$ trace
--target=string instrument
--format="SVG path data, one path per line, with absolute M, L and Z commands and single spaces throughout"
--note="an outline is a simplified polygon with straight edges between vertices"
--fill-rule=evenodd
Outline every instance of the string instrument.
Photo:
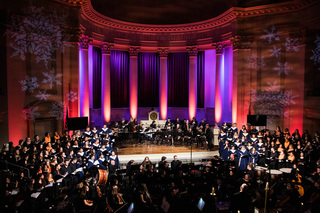
M 300 198 L 304 196 L 304 189 L 301 184 L 302 183 L 301 179 L 302 177 L 298 172 L 297 174 L 297 181 L 293 180 L 291 181 L 294 183 L 296 183 L 294 186 L 297 191 L 298 191 L 299 195 Z
M 116 194 L 117 202 L 118 204 L 122 205 L 123 203 L 123 199 L 121 195 L 120 194 Z
M 113 127 L 112 130 L 114 136 L 118 136 L 119 128 Z
M 97 186 L 96 190 L 97 189 L 98 196 L 101 197 L 102 197 L 102 193 L 100 187 Z
M 93 201 L 91 200 L 84 200 L 84 204 L 88 206 L 92 206 L 93 205 Z
M 113 190 L 112 193 L 114 197 L 114 201 L 118 204 L 121 205 L 125 202 L 124 201 L 122 197 L 119 193 L 119 191 L 118 193 L 119 189 L 118 186 L 114 185 L 116 186 L 113 186 Z

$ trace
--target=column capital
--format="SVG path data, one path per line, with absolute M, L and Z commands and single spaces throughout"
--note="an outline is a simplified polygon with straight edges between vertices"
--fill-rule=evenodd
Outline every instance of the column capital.
M 221 41 L 219 42 L 213 43 L 212 45 L 216 50 L 216 54 L 223 54 L 224 50 L 224 49 L 227 45 L 227 42 L 223 41 Z
M 138 46 L 130 46 L 128 52 L 129 50 L 129 55 L 132 56 L 138 56 L 138 55 L 140 51 L 140 47 Z
M 89 45 L 92 41 L 92 39 L 85 35 L 81 35 L 79 39 L 79 48 L 82 49 L 88 49 Z
M 198 46 L 191 46 L 186 48 L 189 55 L 190 56 L 197 56 L 198 52 Z
M 237 35 L 233 37 L 230 40 L 230 41 L 233 46 L 233 50 L 240 49 L 252 49 L 252 40 L 253 40 L 251 36 L 241 36 Z
M 113 49 L 114 45 L 113 43 L 106 42 L 102 42 L 100 43 L 101 53 L 104 54 L 110 54 L 110 51 Z
M 169 53 L 169 48 L 158 48 L 158 53 L 160 57 L 167 57 Z

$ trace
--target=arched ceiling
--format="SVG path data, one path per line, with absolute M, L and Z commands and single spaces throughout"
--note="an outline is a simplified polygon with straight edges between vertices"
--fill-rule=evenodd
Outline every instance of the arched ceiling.
M 162 25 L 179 24 L 183 24 L 207 20 L 218 16 L 232 7 L 247 7 L 267 4 L 287 1 L 291 0 L 249 0 L 243 1 L 245 0 L 89 0 L 96 11 L 105 16 L 115 19 L 134 23 Z
M 145 24 L 156 24 L 161 25 L 190 23 L 209 19 L 219 15 L 231 8 L 234 4 L 235 0 L 91 0 L 93 8 L 98 12 L 108 17 L 129 22 Z

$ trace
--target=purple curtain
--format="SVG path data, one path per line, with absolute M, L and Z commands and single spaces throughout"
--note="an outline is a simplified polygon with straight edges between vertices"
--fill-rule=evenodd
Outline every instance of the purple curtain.
M 168 56 L 168 107 L 188 107 L 188 97 L 189 79 L 188 81 L 189 75 L 189 58 L 188 53 L 170 53 Z
M 139 53 L 138 60 L 138 106 L 141 107 L 158 107 L 159 105 L 159 81 L 160 63 L 160 59 L 157 53 Z
M 205 64 L 205 53 L 204 51 L 200 51 L 199 53 L 198 51 L 197 62 L 197 108 L 204 108 L 204 80 L 205 68 L 204 70 Z
M 110 56 L 110 60 L 111 82 L 111 108 L 129 107 L 129 56 L 128 52 L 112 50 Z
M 101 60 L 102 56 L 101 53 L 101 49 L 96 47 L 93 47 L 93 52 L 92 56 L 93 64 L 93 107 L 94 109 L 98 109 L 101 108 Z

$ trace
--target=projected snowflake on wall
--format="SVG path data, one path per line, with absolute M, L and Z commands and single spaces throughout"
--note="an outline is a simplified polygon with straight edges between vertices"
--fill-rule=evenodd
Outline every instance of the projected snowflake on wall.
M 12 56 L 19 56 L 22 60 L 26 60 L 26 54 L 30 53 L 35 56 L 36 63 L 42 61 L 47 68 L 49 62 L 52 58 L 54 52 L 58 50 L 63 51 L 63 47 L 66 45 L 63 41 L 62 29 L 61 27 L 64 23 L 65 17 L 57 14 L 55 11 L 51 12 L 45 11 L 43 7 L 39 8 L 31 6 L 23 10 L 23 14 L 21 16 L 13 15 L 11 22 L 8 26 L 8 35 L 12 38 L 13 42 L 9 44 L 13 49 Z
M 273 70 L 277 71 L 279 76 L 282 74 L 288 75 L 290 73 L 288 72 L 292 70 L 292 69 L 288 64 L 287 62 L 284 63 L 278 62 L 276 67 L 273 68 Z
M 41 116 L 41 115 L 38 110 L 38 109 L 37 105 L 36 107 L 32 107 L 28 109 L 25 109 L 22 111 L 24 115 L 26 120 L 30 120 L 28 119 L 34 120 L 39 117 Z
M 42 74 L 44 75 L 44 79 L 43 79 L 42 83 L 48 83 L 51 90 L 53 88 L 53 84 L 61 85 L 61 81 L 60 79 L 62 76 L 62 74 L 56 74 L 54 70 L 55 69 L 51 69 L 51 71 L 49 72 L 43 72 Z
M 275 26 L 273 26 L 269 29 L 265 29 L 262 31 L 266 34 L 264 34 L 259 38 L 263 39 L 267 39 L 269 44 L 270 44 L 275 41 L 279 41 L 280 39 L 279 34 L 280 36 L 280 32 L 276 30 Z
M 298 52 L 300 48 L 299 47 L 300 43 L 298 38 L 292 38 L 294 39 L 286 38 L 286 41 L 284 43 L 285 50 L 288 52 L 292 51 L 297 52 Z
M 67 93 L 67 97 L 70 102 L 74 102 L 74 101 L 78 100 L 78 93 L 73 91 L 69 91 L 71 92 Z
M 42 90 L 44 91 L 39 90 L 37 95 L 35 97 L 39 99 L 40 100 L 45 100 L 46 101 L 50 95 L 51 94 L 47 94 L 47 90 Z
M 281 48 L 278 48 L 274 45 L 273 44 L 273 49 L 269 49 L 270 55 L 275 57 L 278 58 L 281 54 Z
M 278 116 L 283 117 L 288 116 L 287 113 L 288 107 L 295 104 L 295 103 L 294 99 L 298 96 L 293 96 L 292 91 L 288 91 L 280 90 L 280 87 L 276 81 L 272 83 L 268 82 L 269 87 L 264 90 L 259 89 L 255 90 L 251 90 L 250 94 L 252 98 L 253 107 L 255 114 L 259 115 Z
M 314 43 L 317 45 L 315 49 L 312 50 L 312 54 L 314 54 L 309 58 L 314 61 L 314 65 L 316 65 L 320 63 L 320 35 L 318 35 L 317 34 L 316 39 Z M 320 71 L 320 66 L 319 69 Z
M 264 57 L 263 56 L 259 56 L 255 53 L 252 53 L 250 57 L 246 58 L 246 65 L 248 69 L 252 70 L 256 70 L 261 69 L 266 65 L 264 61 Z
M 60 103 L 53 103 L 50 112 L 49 110 L 49 114 L 53 117 L 58 120 L 62 120 L 64 118 L 65 112 L 65 104 L 62 102 L 58 102 Z
M 35 89 L 39 87 L 38 81 L 37 77 L 34 77 L 26 76 L 25 79 L 19 81 L 21 85 L 21 90 L 24 91 L 28 92 L 33 93 Z

